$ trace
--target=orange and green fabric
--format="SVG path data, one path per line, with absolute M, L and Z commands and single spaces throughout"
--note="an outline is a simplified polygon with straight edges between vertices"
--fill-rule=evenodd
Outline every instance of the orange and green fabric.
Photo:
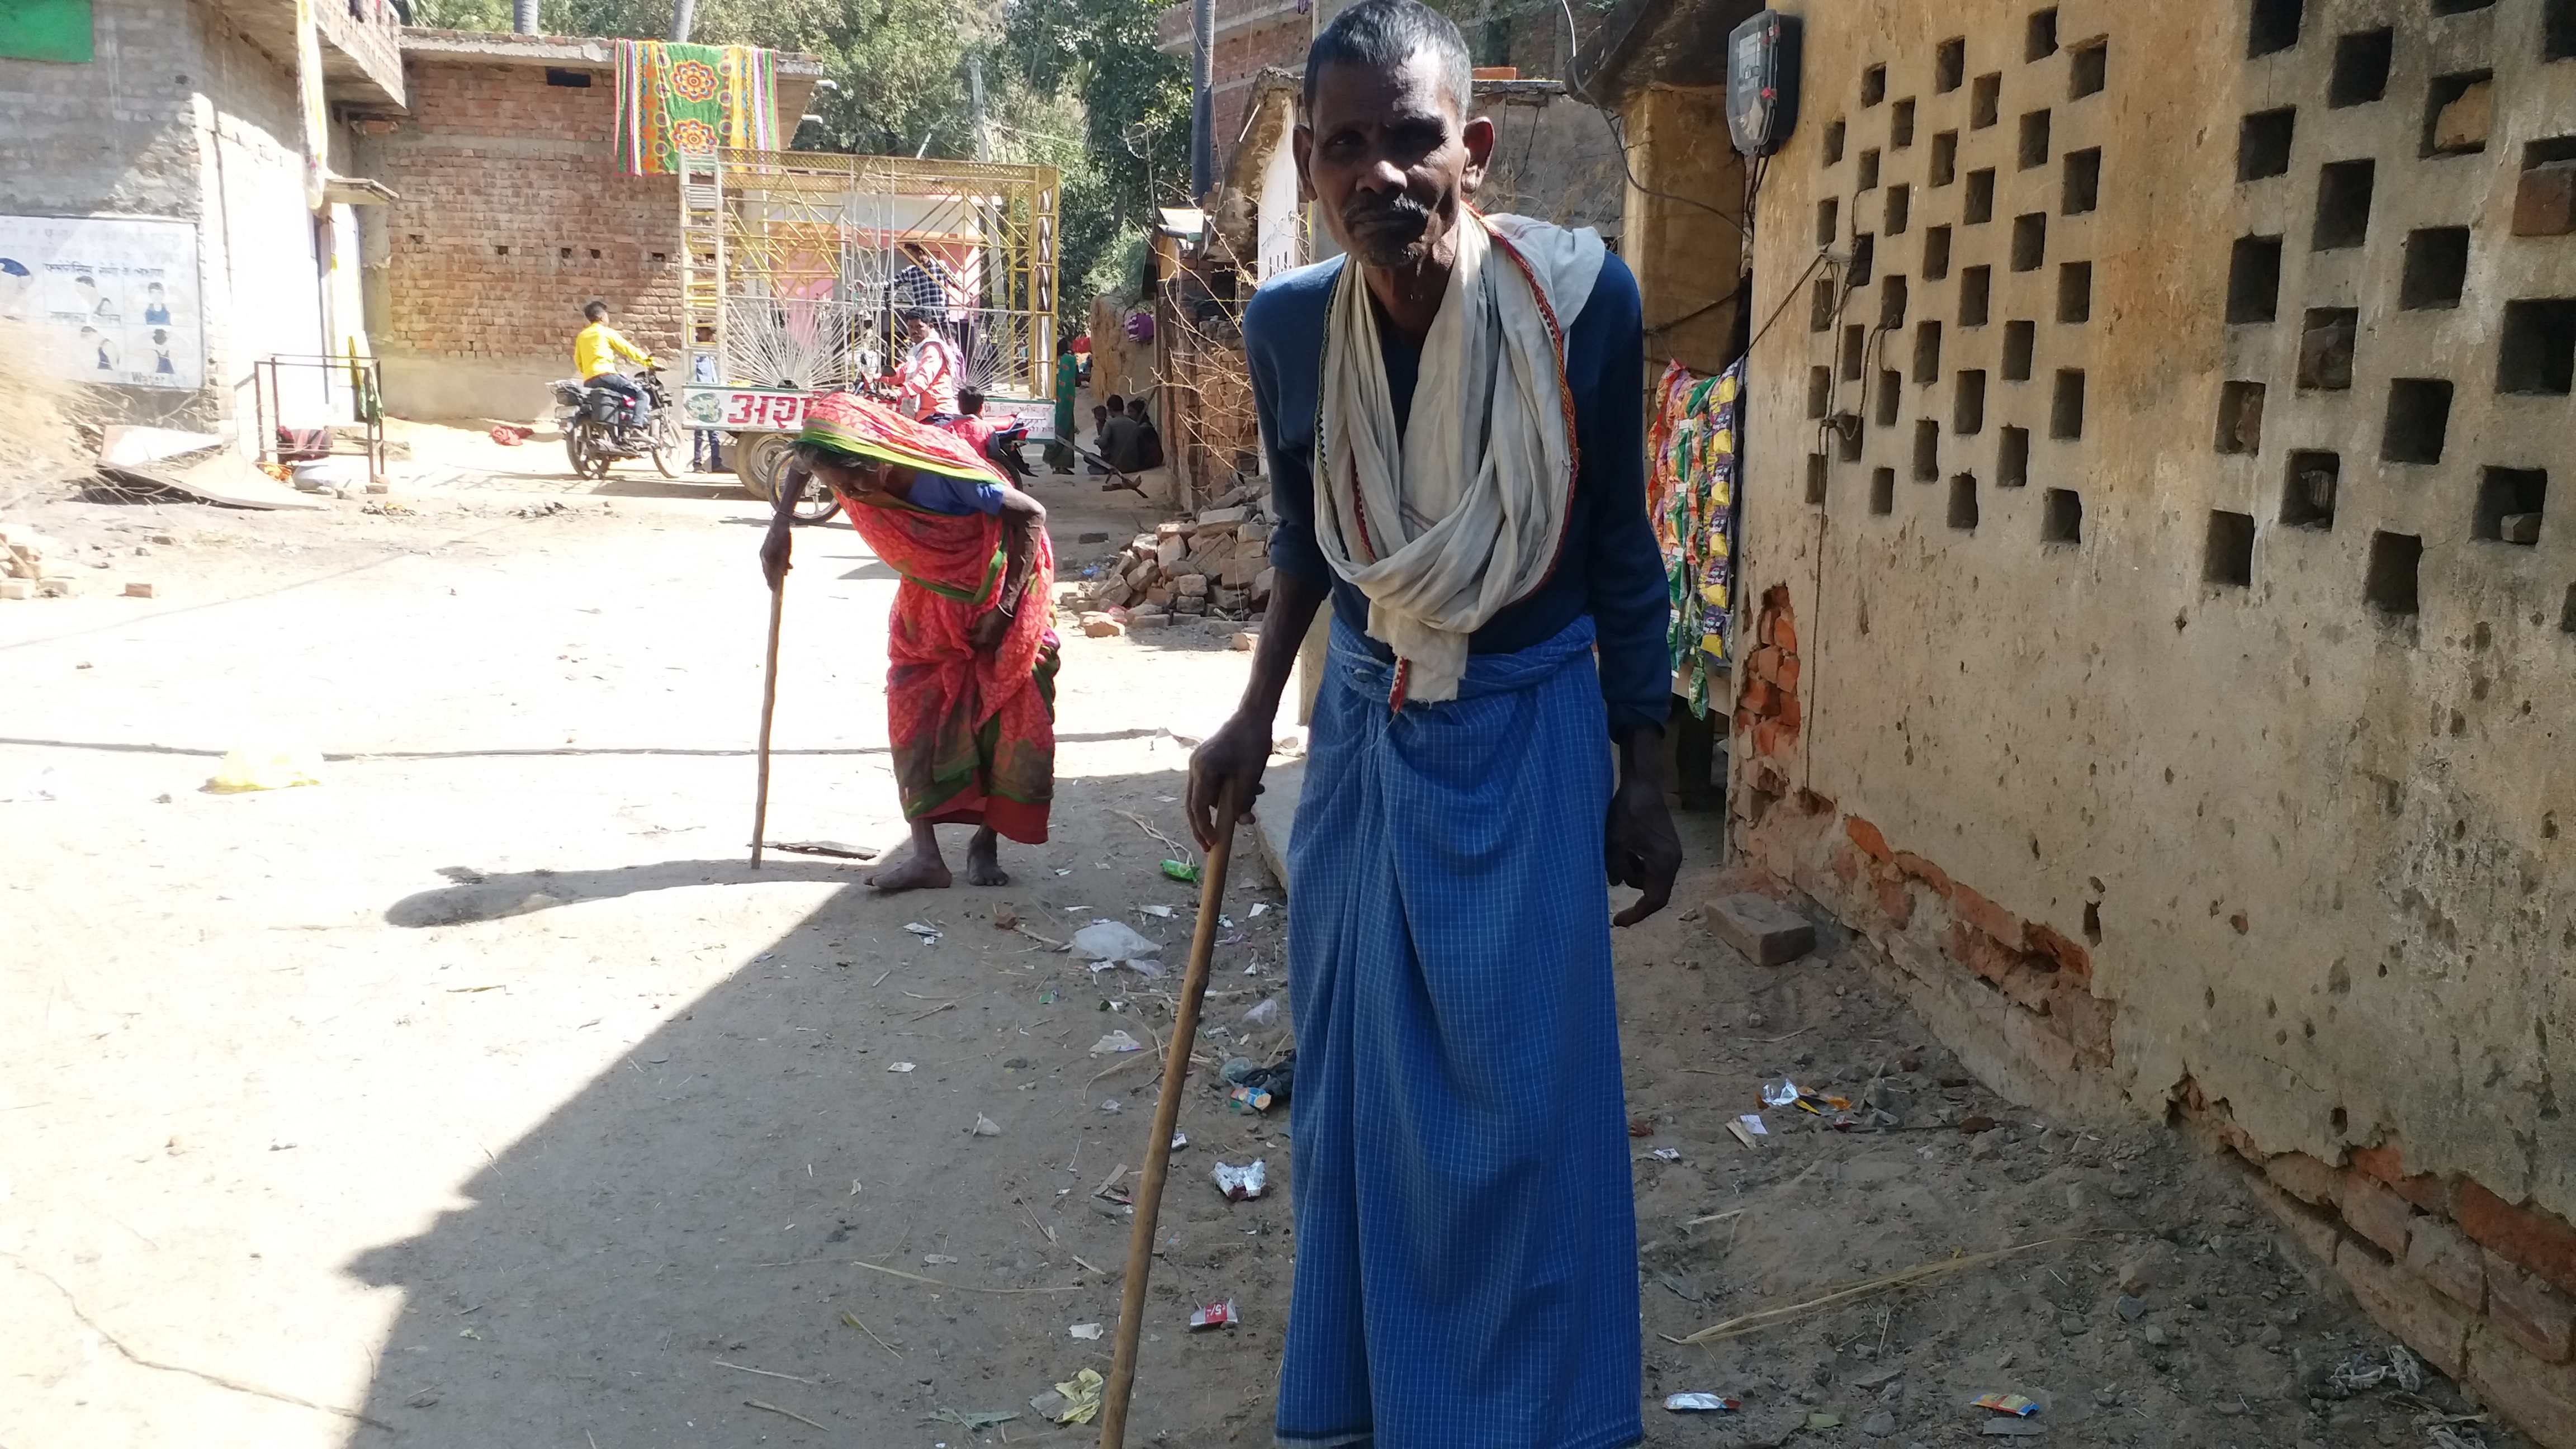
M 996 603 L 1006 569 L 1002 515 L 936 513 L 882 492 L 841 495 L 848 519 L 873 552 L 900 576 L 890 622 L 886 695 L 893 765 L 906 819 L 914 822 L 981 824 L 1024 844 L 1046 842 L 1052 795 L 1054 696 L 1060 643 L 1048 622 L 1053 560 L 1050 541 L 1042 527 L 1033 534 L 1031 574 L 1012 622 L 998 646 L 981 652 L 968 642 L 968 629 Z M 974 481 L 1008 481 L 959 437 L 850 393 L 836 393 L 811 405 L 801 440 L 851 455 Z
M 711 152 L 719 148 L 777 149 L 774 56 L 765 48 L 621 40 L 616 43 L 618 165 L 627 175 L 666 174 L 676 170 L 679 155 Z

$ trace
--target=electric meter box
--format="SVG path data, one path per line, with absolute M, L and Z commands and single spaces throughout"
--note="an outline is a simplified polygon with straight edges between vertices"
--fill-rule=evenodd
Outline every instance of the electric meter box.
M 1765 9 L 1734 28 L 1728 42 L 1726 113 L 1735 150 L 1748 157 L 1766 157 L 1778 151 L 1794 131 L 1798 115 L 1802 21 L 1797 17 Z

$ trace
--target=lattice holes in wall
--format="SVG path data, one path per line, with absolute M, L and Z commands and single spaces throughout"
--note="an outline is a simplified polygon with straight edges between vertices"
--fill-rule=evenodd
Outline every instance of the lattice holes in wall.
M 1808 413 L 1821 427 L 1815 458 L 1857 463 L 1871 482 L 1868 513 L 1898 522 L 1927 509 L 1958 532 L 1998 531 L 2048 548 L 2081 545 L 2088 372 L 2093 353 L 2095 214 L 2106 175 L 2107 106 L 2102 99 L 2121 74 L 2110 34 L 2060 41 L 2055 8 L 2033 13 L 2023 43 L 2002 55 L 1991 41 L 1944 40 L 1921 63 L 1871 64 L 1853 79 L 1849 112 L 1828 122 L 1856 159 L 1845 164 L 1838 145 L 1824 148 L 1825 201 L 1817 207 L 1817 241 L 1844 262 L 1811 301 L 1810 329 L 1827 335 L 1839 365 L 1810 375 Z

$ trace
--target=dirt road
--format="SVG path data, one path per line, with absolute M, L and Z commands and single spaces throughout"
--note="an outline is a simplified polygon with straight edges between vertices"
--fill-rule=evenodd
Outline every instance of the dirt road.
M 1049 1426 L 1029 1400 L 1108 1359 L 1128 1223 L 1116 1171 L 1140 1163 L 1168 983 L 1088 970 L 1042 943 L 1109 917 L 1183 949 L 1193 899 L 1135 817 L 1175 835 L 1185 744 L 1222 717 L 1244 670 L 1223 628 L 1066 643 L 1056 840 L 1005 854 L 1010 887 L 875 899 L 848 866 L 790 856 L 744 865 L 765 601 L 750 556 L 763 515 L 713 479 L 575 494 L 533 464 L 518 478 L 446 475 L 394 514 L 255 515 L 192 507 L 45 504 L 31 520 L 156 583 L 159 596 L 0 604 L 0 998 L 12 1048 L 0 1062 L 0 1446 L 552 1446 L 1088 1443 L 1092 1430 Z M 2102 1130 L 2008 1107 L 1958 1071 L 1851 950 L 1758 972 L 1675 912 L 1620 939 L 1656 1444 L 1969 1443 L 1990 1417 L 1964 1403 L 1989 1389 L 2031 1395 L 2050 1443 L 2163 1445 L 2424 1444 L 2421 1414 L 2462 1406 L 2438 1381 L 2418 1401 L 2331 1389 L 2327 1372 L 2382 1339 L 2295 1272 L 2231 1181 L 2145 1125 Z M 1265 1443 L 1292 1253 L 1285 1120 L 1234 1114 L 1194 1083 L 1165 1219 L 1131 1442 Z M 837 525 L 803 533 L 791 586 L 771 835 L 889 845 L 900 836 L 878 693 L 891 573 Z M 1269 1060 L 1289 1043 L 1246 1013 L 1283 992 L 1281 894 L 1250 866 L 1237 873 L 1202 1055 Z M 1844 1135 L 1779 1110 L 1750 1151 L 1724 1127 L 1781 1075 L 1857 1097 L 1874 1078 L 1905 1130 Z M 1671 1340 L 1876 1275 L 2039 1239 L 2044 1245 L 1902 1295 L 1865 1296 L 1702 1347 Z M 201 789 L 227 748 L 308 744 L 326 755 L 319 786 L 244 796 Z M 1074 567 L 1152 519 L 1049 483 L 1058 546 Z M 1273 1172 L 1268 1200 L 1229 1206 L 1205 1175 L 1260 1156 Z M 1743 1397 L 1735 1415 L 1667 1415 L 1661 1395 L 1705 1388 Z M 1228 1297 L 1245 1326 L 1193 1335 L 1189 1308 Z M 1713 821 L 1692 819 L 1690 847 L 1710 861 Z M 1148 1050 L 1095 1052 L 1120 1031 Z

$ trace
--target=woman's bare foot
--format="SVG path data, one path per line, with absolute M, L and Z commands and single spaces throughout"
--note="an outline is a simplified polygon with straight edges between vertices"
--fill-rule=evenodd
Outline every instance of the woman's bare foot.
M 947 888 L 953 884 L 952 874 L 944 860 L 935 855 L 925 856 L 915 853 L 896 865 L 868 876 L 865 883 L 881 893 L 890 894 L 925 888 Z
M 979 829 L 970 842 L 966 868 L 966 878 L 970 884 L 978 886 L 1000 886 L 1009 884 L 1010 878 L 997 864 L 998 844 L 996 833 L 988 827 Z
M 918 824 L 913 827 L 910 855 L 902 861 L 867 877 L 867 884 L 885 895 L 911 890 L 949 888 L 954 880 L 938 846 L 933 826 Z

